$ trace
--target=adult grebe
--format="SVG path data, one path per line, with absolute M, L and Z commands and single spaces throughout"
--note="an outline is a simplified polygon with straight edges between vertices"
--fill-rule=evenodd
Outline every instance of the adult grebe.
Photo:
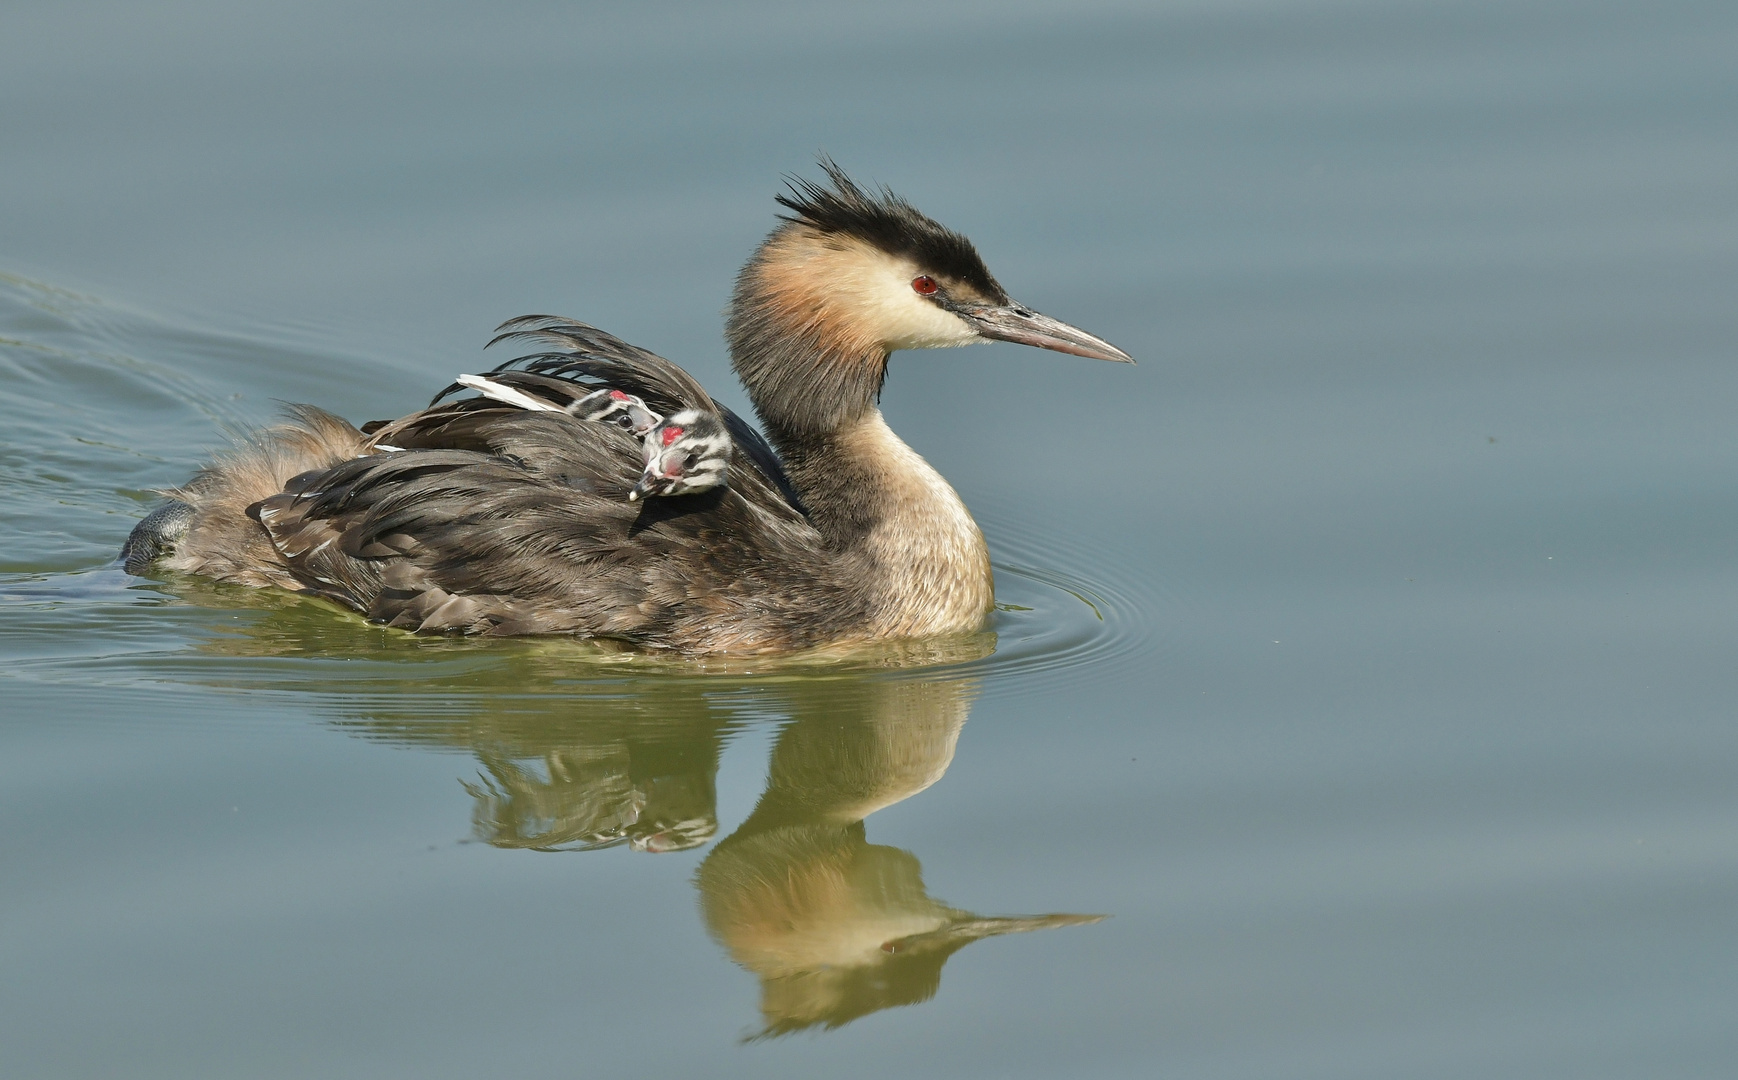
M 616 425 L 590 422 L 561 410 L 531 410 L 486 396 L 438 404 L 399 420 L 356 427 L 310 406 L 292 406 L 290 424 L 256 433 L 201 471 L 134 530 L 121 557 L 134 572 L 151 563 L 227 581 L 313 593 L 353 607 L 373 620 L 409 630 L 505 635 L 567 632 L 698 654 L 788 651 L 830 643 L 978 630 L 993 606 L 992 577 L 985 539 L 952 487 L 888 428 L 876 406 L 891 351 L 1004 340 L 1102 360 L 1133 361 L 1110 343 L 1012 302 L 965 237 L 946 229 L 886 189 L 868 193 L 823 159 L 831 188 L 796 179 L 778 200 L 789 212 L 739 273 L 726 325 L 732 361 L 777 453 L 677 366 L 585 324 L 542 316 L 515 318 L 497 339 L 536 339 L 547 350 L 500 366 L 495 378 L 522 391 L 553 380 L 569 387 L 556 401 L 571 401 L 605 387 L 629 393 L 664 415 L 691 409 L 719 416 L 733 440 L 727 483 L 696 494 L 628 501 L 647 464 L 639 440 Z

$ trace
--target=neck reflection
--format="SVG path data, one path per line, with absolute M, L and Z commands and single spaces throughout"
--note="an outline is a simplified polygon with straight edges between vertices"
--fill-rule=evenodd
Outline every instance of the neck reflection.
M 696 877 L 707 927 L 737 963 L 760 978 L 763 1037 L 819 1026 L 833 1028 L 887 1007 L 925 1002 L 936 993 L 945 961 L 956 951 L 987 936 L 1099 921 L 1102 916 L 1059 914 L 987 918 L 948 905 L 928 895 L 917 858 L 910 851 L 868 842 L 863 819 L 876 810 L 908 798 L 941 779 L 951 761 L 976 688 L 969 682 L 872 680 L 857 684 L 824 707 L 799 716 L 783 727 L 773 751 L 767 789 L 748 820 L 707 855 Z

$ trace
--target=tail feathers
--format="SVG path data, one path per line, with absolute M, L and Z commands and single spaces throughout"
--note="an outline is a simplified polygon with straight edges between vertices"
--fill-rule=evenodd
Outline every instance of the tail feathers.
M 478 392 L 490 399 L 531 411 L 563 411 L 560 407 L 483 376 L 463 374 L 456 377 L 456 384 Z
M 490 345 L 505 341 L 527 341 L 554 347 L 549 351 L 522 356 L 499 365 L 497 372 L 518 369 L 535 374 L 583 380 L 594 387 L 607 386 L 642 398 L 655 411 L 666 414 L 690 407 L 715 412 L 718 406 L 694 378 L 669 360 L 630 344 L 589 324 L 558 317 L 536 315 L 519 317 L 502 324 Z
M 130 533 L 119 555 L 124 570 L 129 574 L 142 575 L 152 563 L 175 548 L 177 542 L 186 534 L 194 516 L 194 507 L 184 502 L 171 500 L 158 507 L 136 524 Z
M 164 493 L 192 510 L 164 565 L 169 568 L 241 584 L 303 589 L 273 548 L 267 532 L 245 512 L 249 506 L 285 490 L 286 486 L 308 487 L 316 474 L 368 452 L 366 437 L 342 419 L 310 406 L 288 405 L 289 423 L 243 435 L 233 449 L 216 457 L 182 487 Z

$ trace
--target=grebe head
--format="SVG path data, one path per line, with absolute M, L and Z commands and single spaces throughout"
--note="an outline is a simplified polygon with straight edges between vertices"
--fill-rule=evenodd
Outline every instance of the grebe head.
M 991 274 L 969 240 L 934 221 L 885 188 L 876 193 L 859 188 L 834 162 L 821 160 L 831 187 L 795 178 L 777 201 L 790 212 L 740 273 L 730 313 L 729 335 L 733 362 L 766 422 L 786 434 L 832 430 L 864 413 L 878 396 L 889 352 L 1008 341 L 1091 358 L 1133 363 L 1126 353 L 1094 335 L 1038 313 L 1013 300 Z
M 713 413 L 686 408 L 673 414 L 650 430 L 644 440 L 646 465 L 644 473 L 628 497 L 631 502 L 643 497 L 692 494 L 725 485 L 733 443 L 721 418 Z
M 590 393 L 567 406 L 566 411 L 578 419 L 611 424 L 621 428 L 636 437 L 643 437 L 663 419 L 650 409 L 640 397 L 618 390 L 606 388 Z

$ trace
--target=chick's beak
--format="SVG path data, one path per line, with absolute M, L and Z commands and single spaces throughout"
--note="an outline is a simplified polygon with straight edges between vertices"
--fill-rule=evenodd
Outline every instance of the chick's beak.
M 1135 363 L 1131 356 L 1100 338 L 1073 326 L 1035 312 L 1019 304 L 1011 302 L 1005 305 L 960 305 L 954 311 L 972 326 L 982 337 L 1032 346 L 1089 358 L 1129 363 Z

